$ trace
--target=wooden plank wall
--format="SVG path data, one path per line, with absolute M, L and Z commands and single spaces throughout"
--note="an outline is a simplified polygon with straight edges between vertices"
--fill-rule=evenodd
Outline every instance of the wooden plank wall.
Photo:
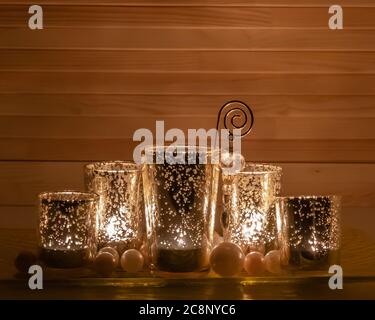
M 256 119 L 254 130 L 243 145 L 246 158 L 256 161 L 280 163 L 284 169 L 284 194 L 342 194 L 344 198 L 344 222 L 370 235 L 374 235 L 375 179 L 375 6 L 374 0 L 346 0 L 336 1 L 344 7 L 344 30 L 328 30 L 328 7 L 334 3 L 329 0 L 92 0 L 39 0 L 44 10 L 44 30 L 34 31 L 27 28 L 29 2 L 0 0 L 0 227 L 35 227 L 35 196 L 39 191 L 66 188 L 83 188 L 82 167 L 87 161 L 105 159 L 131 159 L 134 145 L 131 138 L 134 130 L 143 127 L 154 128 L 155 120 L 165 120 L 167 127 L 192 128 L 210 128 L 215 126 L 217 112 L 221 105 L 230 99 L 240 99 L 252 105 Z

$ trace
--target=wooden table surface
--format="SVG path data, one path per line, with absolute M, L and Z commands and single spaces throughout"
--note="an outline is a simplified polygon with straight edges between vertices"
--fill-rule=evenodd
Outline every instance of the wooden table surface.
M 126 273 L 118 271 L 112 278 L 99 278 L 92 270 L 83 268 L 70 270 L 44 269 L 44 290 L 29 290 L 28 285 L 28 278 L 17 273 L 13 265 L 14 258 L 21 249 L 35 250 L 35 230 L 26 230 L 0 229 L 0 299 L 185 299 L 310 299 L 375 299 L 375 246 L 372 242 L 362 235 L 351 230 L 344 232 L 342 256 L 342 264 L 344 272 L 344 290 L 331 290 L 328 286 L 328 275 L 300 274 L 278 277 L 255 277 L 219 278 L 212 274 L 205 278 L 197 279 L 171 279 L 153 278 L 145 273 L 136 278 L 127 276 Z

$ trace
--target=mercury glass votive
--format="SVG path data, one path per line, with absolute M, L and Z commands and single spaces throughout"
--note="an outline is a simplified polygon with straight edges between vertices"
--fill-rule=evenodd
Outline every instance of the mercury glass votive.
M 257 251 L 265 254 L 271 250 L 281 249 L 282 244 L 279 237 L 283 217 L 279 216 L 275 208 L 276 197 L 280 194 L 282 169 L 277 166 L 266 164 L 256 164 L 247 162 L 240 172 L 233 174 L 223 174 L 223 193 L 224 211 L 222 217 L 222 221 L 224 241 L 228 241 L 236 244 L 240 246 L 245 254 L 253 251 Z
M 172 273 L 183 275 L 203 273 L 209 270 L 209 255 L 213 241 L 214 221 L 216 206 L 219 171 L 218 165 L 212 163 L 211 152 L 207 149 L 193 150 L 186 146 L 181 146 L 171 153 L 167 152 L 167 147 L 149 148 L 146 152 L 151 156 L 152 160 L 147 162 L 143 168 L 143 181 L 147 227 L 147 236 L 151 259 L 151 269 L 154 274 L 165 275 Z M 172 163 L 171 158 L 179 154 L 179 163 Z M 206 163 L 202 163 L 201 158 L 206 158 Z
M 141 168 L 134 163 L 122 161 L 110 161 L 88 164 L 85 168 L 85 180 L 86 190 L 99 194 L 99 203 L 97 219 L 98 227 L 98 248 L 109 246 L 115 247 L 120 253 L 131 248 L 140 248 L 144 230 L 143 225 L 144 221 L 140 204 L 140 184 Z
M 286 236 L 288 240 L 289 254 L 289 265 L 291 269 L 318 270 L 322 269 L 327 271 L 329 266 L 335 264 L 339 264 L 340 241 L 341 229 L 340 224 L 341 196 L 330 195 L 332 196 L 308 196 L 286 197 L 280 198 L 280 209 L 286 216 Z
M 45 192 L 38 195 L 39 204 L 38 246 L 41 258 L 48 266 L 61 268 L 80 267 L 91 261 L 95 257 L 96 249 L 96 214 L 98 202 L 98 195 L 92 193 L 88 193 L 71 191 L 64 191 L 60 192 Z

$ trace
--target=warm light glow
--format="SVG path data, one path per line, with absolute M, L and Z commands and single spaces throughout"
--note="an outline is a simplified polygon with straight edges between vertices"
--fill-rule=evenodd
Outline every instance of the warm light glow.
M 242 238 L 247 241 L 256 242 L 260 240 L 262 232 L 264 228 L 265 220 L 265 215 L 259 211 L 257 210 L 251 210 L 245 215 L 246 219 L 242 227 Z
M 177 244 L 183 247 L 185 246 L 185 241 L 181 236 L 180 238 L 178 238 L 177 242 L 179 243 Z
M 116 232 L 118 224 L 118 221 L 116 221 L 116 217 L 111 217 L 107 225 L 106 230 L 107 237 L 113 239 L 111 238 L 115 238 L 117 232 Z
M 308 240 L 308 242 L 310 246 L 311 251 L 315 253 L 318 252 L 319 252 L 319 241 L 317 239 L 315 229 L 312 234 L 311 239 Z

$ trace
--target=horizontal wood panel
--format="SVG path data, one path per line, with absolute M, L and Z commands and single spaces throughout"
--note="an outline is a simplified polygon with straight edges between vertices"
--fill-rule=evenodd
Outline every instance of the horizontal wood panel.
M 177 116 L 161 117 L 155 116 L 141 117 L 136 114 L 132 116 L 116 117 L 107 117 L 87 116 L 83 117 L 69 116 L 37 116 L 33 117 L 27 116 L 0 116 L 0 137 L 27 137 L 75 138 L 132 138 L 135 131 L 141 128 L 146 128 L 155 134 L 156 120 L 165 120 L 165 130 L 176 128 L 180 129 L 187 134 L 187 129 L 216 128 L 217 116 L 204 117 L 200 116 L 193 117 Z M 351 139 L 375 139 L 375 118 L 340 118 L 336 119 L 315 117 L 314 119 L 298 117 L 262 118 L 258 117 L 251 133 L 251 139 Z
M 31 228 L 37 228 L 38 214 L 38 210 L 36 206 L 28 206 L 8 207 L 0 206 L 0 228 L 10 228 L 14 229 Z
M 306 28 L 311 27 L 328 28 L 329 15 L 327 7 L 313 8 L 270 7 L 186 7 L 160 7 L 156 6 L 148 7 L 131 7 L 71 6 L 46 6 L 42 7 L 45 18 L 44 28 L 73 26 L 82 27 L 145 27 L 236 27 L 299 27 Z M 375 28 L 375 8 L 345 8 L 345 28 Z M 30 15 L 28 11 L 29 5 L 22 6 L 12 5 L 5 5 L 1 7 L 0 18 L 0 26 L 24 26 Z
M 304 50 L 347 50 L 352 51 L 375 50 L 375 32 L 371 30 L 354 30 L 332 31 L 325 27 L 321 30 L 307 29 L 251 29 L 235 28 L 231 29 L 217 28 L 174 29 L 152 28 L 70 28 L 58 29 L 50 28 L 39 31 L 31 30 L 25 25 L 24 27 L 0 28 L 1 48 L 50 48 L 69 49 L 73 48 L 110 49 L 169 49 L 210 50 L 214 49 L 271 50 L 285 50 L 289 51 Z
M 375 235 L 374 231 L 375 221 L 375 208 L 365 208 L 344 208 L 342 214 L 343 219 L 342 220 L 342 225 L 345 226 L 362 231 L 369 238 L 375 241 Z
M 283 171 L 282 192 L 285 195 L 299 195 L 303 194 L 307 195 L 316 194 L 338 194 L 343 196 L 343 205 L 351 207 L 375 207 L 375 164 L 323 164 L 317 163 L 315 164 L 282 164 Z
M 256 140 L 250 135 L 242 144 L 242 152 L 246 159 L 250 161 L 267 162 L 275 162 L 279 161 L 288 162 L 335 162 L 352 163 L 375 162 L 375 140 Z M 130 139 L 83 139 L 71 138 L 73 139 L 29 138 L 0 138 L 0 160 L 30 160 L 34 161 L 39 160 L 64 161 L 91 161 L 121 159 L 133 159 L 133 151 L 135 147 L 139 142 L 134 142 Z
M 80 51 L 76 50 L 67 51 L 53 50 L 9 50 L 0 50 L 0 70 L 81 71 L 109 71 L 178 72 L 212 72 L 251 73 L 255 72 L 336 73 L 346 72 L 363 73 L 375 73 L 375 54 L 371 52 L 270 52 L 218 51 L 106 51 L 84 50 Z
M 234 95 L 241 94 L 277 94 L 282 95 L 287 94 L 348 95 L 375 94 L 375 74 L 266 74 L 262 73 L 248 74 L 213 73 L 133 73 L 103 72 L 5 72 L 0 72 L 0 93 L 102 93 L 113 94 L 117 93 L 140 94 L 230 94 Z
M 16 162 L 11 163 L 4 162 L 0 162 L 0 190 L 2 194 L 0 197 L 0 206 L 28 206 L 37 204 L 37 194 L 44 191 L 53 190 L 73 190 L 71 189 L 83 190 L 84 186 L 83 181 L 83 169 L 84 163 L 38 163 L 28 162 L 30 163 Z
M 0 94 L 0 115 L 61 116 L 75 115 L 80 116 L 88 115 L 95 116 L 131 116 L 135 114 L 148 117 L 153 116 L 199 116 L 206 117 L 216 115 L 223 104 L 234 99 L 238 99 L 250 105 L 256 118 L 261 117 L 326 117 L 335 118 L 348 117 L 352 118 L 363 117 L 375 117 L 375 95 L 360 96 L 356 95 L 237 95 L 226 95 L 219 92 L 212 95 L 182 95 L 162 94 L 152 95 L 98 94 Z
M 249 7 L 258 6 L 328 6 L 332 5 L 332 0 L 257 0 L 249 2 L 248 0 L 168 0 L 89 0 L 39 0 L 37 4 L 78 5 L 85 5 L 90 6 L 94 5 L 108 6 L 112 5 L 117 6 L 137 6 L 141 5 L 146 6 L 214 6 L 251 6 Z M 373 5 L 373 0 L 340 0 L 340 5 L 351 6 L 369 6 Z M 0 4 L 29 4 L 29 2 L 24 0 L 0 0 Z
M 292 163 L 283 165 L 283 194 L 339 194 L 344 196 L 344 206 L 365 207 L 375 207 L 375 164 L 300 164 Z M 35 205 L 36 195 L 41 191 L 68 189 L 83 189 L 83 162 L 53 162 L 0 162 L 0 206 L 24 206 Z

